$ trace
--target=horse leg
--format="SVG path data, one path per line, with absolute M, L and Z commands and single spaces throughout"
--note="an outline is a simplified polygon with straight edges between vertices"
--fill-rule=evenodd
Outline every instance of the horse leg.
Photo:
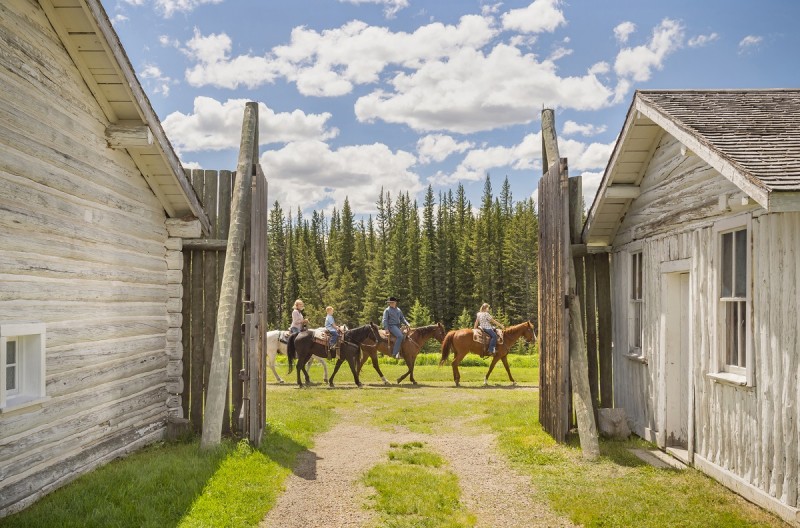
M 360 388 L 364 385 L 360 381 L 358 373 L 356 366 L 356 360 L 353 356 L 348 354 L 347 361 L 349 365 L 354 378 L 354 383 Z
M 344 361 L 344 359 L 340 357 L 337 361 L 335 365 L 334 370 L 328 381 L 330 387 L 334 387 L 334 379 L 341 365 Z
M 304 372 L 304 367 L 306 360 L 306 358 L 298 354 L 297 359 L 296 374 L 297 372 L 297 383 L 299 387 L 302 387 L 303 385 L 301 378 L 301 373 Z
M 389 385 L 390 383 L 386 377 L 383 374 L 379 366 L 378 356 L 377 353 L 377 348 L 371 355 L 372 364 L 374 368 L 384 383 L 384 385 Z
M 502 356 L 501 360 L 507 372 L 509 379 L 512 383 L 512 385 L 516 386 L 516 381 L 514 380 L 510 370 L 510 367 L 508 363 L 507 356 Z
M 454 380 L 456 387 L 460 386 L 460 374 L 458 366 L 463 359 L 467 353 L 462 354 L 461 352 L 456 352 L 453 360 L 452 365 Z
M 279 376 L 276 370 L 275 365 L 277 350 L 270 350 L 267 354 L 267 363 L 272 372 L 275 377 L 277 382 L 283 384 L 284 380 Z
M 499 358 L 498 359 L 497 353 L 495 353 L 492 358 L 492 360 L 490 364 L 489 369 L 484 379 L 484 386 L 488 386 L 488 377 L 489 377 L 497 362 Z

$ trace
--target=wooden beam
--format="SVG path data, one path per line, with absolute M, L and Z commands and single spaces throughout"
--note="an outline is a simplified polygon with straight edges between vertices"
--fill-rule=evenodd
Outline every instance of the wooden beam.
M 605 198 L 614 199 L 633 199 L 638 197 L 641 193 L 640 187 L 637 185 L 615 184 L 608 187 L 605 191 Z
M 105 134 L 109 147 L 113 149 L 144 148 L 152 146 L 154 141 L 153 135 L 150 127 L 144 124 L 136 125 L 129 125 L 111 124 L 106 129 Z
M 183 241 L 183 248 L 186 250 L 222 251 L 222 252 L 226 251 L 227 245 L 227 239 L 187 239 Z
M 180 219 L 168 218 L 165 222 L 166 228 L 170 237 L 181 238 L 197 238 L 201 236 L 202 232 L 202 227 L 200 221 L 197 219 Z M 184 246 L 188 242 L 184 239 Z
M 207 392 L 201 444 L 202 449 L 209 449 L 221 443 L 222 424 L 227 391 L 231 352 L 231 342 L 235 329 L 233 323 L 238 308 L 237 301 L 245 240 L 251 204 L 251 182 L 254 170 L 254 154 L 258 148 L 258 103 L 248 102 L 245 107 L 236 177 L 234 184 L 230 217 L 231 221 L 222 282 L 220 289 L 219 305 L 208 388 Z

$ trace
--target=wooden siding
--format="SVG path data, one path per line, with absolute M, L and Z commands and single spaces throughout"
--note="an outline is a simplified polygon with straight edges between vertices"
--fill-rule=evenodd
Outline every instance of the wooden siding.
M 46 379 L 48 401 L 30 409 L 0 414 L 0 515 L 20 508 L 93 467 L 163 436 L 167 406 L 167 346 L 169 322 L 167 312 L 168 289 L 165 211 L 127 154 L 107 147 L 104 135 L 108 122 L 37 2 L 29 0 L 11 0 L 0 3 L 0 117 L 0 261 L 0 321 L 39 320 L 47 324 Z
M 636 433 L 664 446 L 666 387 L 662 337 L 662 263 L 684 260 L 690 261 L 691 372 L 689 421 L 693 423 L 689 448 L 699 463 L 717 466 L 792 509 L 798 505 L 798 365 L 797 350 L 800 321 L 797 312 L 799 271 L 800 213 L 767 213 L 753 205 L 742 211 L 752 219 L 751 278 L 754 387 L 725 384 L 707 376 L 719 370 L 717 347 L 717 305 L 714 284 L 717 241 L 713 231 L 714 222 L 739 214 L 720 209 L 718 196 L 738 191 L 725 179 L 695 156 L 681 156 L 679 145 L 671 136 L 664 136 L 642 183 L 642 194 L 632 204 L 615 241 L 612 267 L 614 328 L 614 364 L 615 406 L 625 408 Z M 629 251 L 641 249 L 643 256 L 644 283 L 643 350 L 647 364 L 626 357 L 629 347 Z

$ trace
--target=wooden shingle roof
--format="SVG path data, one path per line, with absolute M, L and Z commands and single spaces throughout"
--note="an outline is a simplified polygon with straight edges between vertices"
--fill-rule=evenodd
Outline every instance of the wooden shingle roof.
M 584 226 L 583 239 L 587 244 L 600 246 L 610 244 L 631 203 L 639 194 L 640 185 L 654 152 L 663 134 L 669 134 L 676 138 L 684 147 L 706 162 L 766 210 L 771 212 L 800 211 L 800 89 L 769 89 L 765 90 L 649 90 L 636 92 Z
M 650 105 L 733 163 L 739 166 L 743 174 L 749 177 L 753 183 L 769 190 L 784 191 L 800 191 L 800 89 L 784 90 L 725 90 L 703 91 L 641 91 L 637 94 Z

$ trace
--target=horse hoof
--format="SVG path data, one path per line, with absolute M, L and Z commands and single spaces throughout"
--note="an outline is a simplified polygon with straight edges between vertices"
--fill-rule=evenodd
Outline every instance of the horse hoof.
M 280 379 L 278 380 L 279 384 L 283 384 L 286 382 L 282 379 Z
M 400 385 L 402 380 L 400 379 L 398 379 L 397 382 L 398 385 Z
M 360 389 L 364 387 L 363 383 L 359 383 L 358 382 L 357 387 Z
M 383 377 L 383 381 L 384 385 L 390 385 L 390 383 L 388 379 L 384 378 Z
M 328 379 L 324 379 L 323 382 L 327 384 L 329 381 Z
M 512 385 L 513 386 L 517 386 L 517 382 L 512 382 L 511 386 Z
M 412 381 L 412 385 L 416 385 L 415 386 L 419 384 L 415 381 Z

